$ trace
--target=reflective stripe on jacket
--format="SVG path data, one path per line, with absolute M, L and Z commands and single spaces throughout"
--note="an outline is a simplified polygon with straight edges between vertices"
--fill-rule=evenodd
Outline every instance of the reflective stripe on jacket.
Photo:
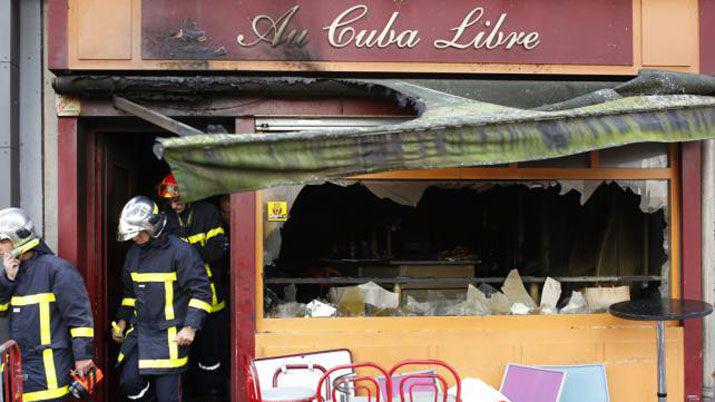
M 217 207 L 210 203 L 202 201 L 198 201 L 188 205 L 184 212 L 177 214 L 172 210 L 167 212 L 168 220 L 167 227 L 168 233 L 176 235 L 185 240 L 196 248 L 202 258 L 206 272 L 211 282 L 212 301 L 211 306 L 211 313 L 223 310 L 226 306 L 225 297 L 224 280 L 226 267 L 221 263 L 226 252 L 226 238 L 221 217 Z
M 78 271 L 68 262 L 55 256 L 43 242 L 35 248 L 31 259 L 22 262 L 17 276 L 14 282 L 9 281 L 5 275 L 0 272 L 0 311 L 10 313 L 10 337 L 16 341 L 21 348 L 23 371 L 26 376 L 23 386 L 23 401 L 28 402 L 59 398 L 68 394 L 69 373 L 74 367 L 74 361 L 92 359 L 94 330 L 91 308 L 84 282 Z
M 172 235 L 165 234 L 143 247 L 133 245 L 128 251 L 123 270 L 123 296 L 118 316 L 133 325 L 132 336 L 136 336 L 139 355 L 139 367 L 141 375 L 170 373 L 183 371 L 187 362 L 188 347 L 177 345 L 174 339 L 177 333 L 186 325 L 200 331 L 205 316 L 211 309 L 211 292 L 210 283 L 198 253 L 187 243 Z M 129 351 L 122 347 L 122 353 L 126 355 Z

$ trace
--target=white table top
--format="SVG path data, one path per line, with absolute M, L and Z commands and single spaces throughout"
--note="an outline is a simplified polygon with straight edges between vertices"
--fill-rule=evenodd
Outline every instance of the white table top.
M 297 401 L 311 399 L 315 394 L 315 390 L 307 387 L 286 386 L 284 387 L 270 388 L 261 390 L 261 397 L 263 401 L 268 402 Z

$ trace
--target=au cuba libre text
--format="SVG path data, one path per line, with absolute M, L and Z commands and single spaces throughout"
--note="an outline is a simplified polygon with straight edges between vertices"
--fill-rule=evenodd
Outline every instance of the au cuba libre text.
M 322 27 L 322 33 L 330 46 L 337 49 L 351 48 L 360 49 L 411 49 L 425 45 L 419 28 L 406 29 L 401 27 L 400 12 L 396 10 L 380 21 L 371 20 L 369 7 L 362 3 L 348 8 L 336 15 L 329 24 Z M 443 37 L 432 40 L 429 45 L 437 49 L 510 50 L 514 49 L 531 50 L 537 47 L 542 42 L 539 31 L 517 31 L 507 29 L 508 13 L 504 12 L 495 14 L 493 18 L 487 16 L 487 11 L 482 7 L 476 7 L 465 14 L 461 21 L 456 21 L 454 26 L 447 28 Z M 282 47 L 302 48 L 310 42 L 310 31 L 306 28 L 297 26 L 294 22 L 301 11 L 299 5 L 295 5 L 282 14 L 274 16 L 263 14 L 251 18 L 251 34 L 239 34 L 236 39 L 239 47 L 246 48 L 266 44 L 273 48 Z M 373 28 L 363 28 L 376 22 L 380 23 Z

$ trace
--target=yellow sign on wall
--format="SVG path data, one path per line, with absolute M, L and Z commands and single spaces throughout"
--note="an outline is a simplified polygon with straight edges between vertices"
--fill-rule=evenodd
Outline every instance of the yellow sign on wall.
M 288 214 L 287 209 L 287 201 L 269 201 L 267 211 L 267 218 L 269 222 L 283 222 L 287 221 Z

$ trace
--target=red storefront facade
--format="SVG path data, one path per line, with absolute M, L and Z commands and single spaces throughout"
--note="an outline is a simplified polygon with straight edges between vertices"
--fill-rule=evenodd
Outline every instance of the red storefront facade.
M 504 35 L 515 32 L 513 46 L 524 50 L 516 56 L 500 45 L 484 59 L 474 62 L 453 49 L 436 49 L 434 45 L 474 47 L 478 41 L 465 35 L 455 39 L 457 30 L 483 13 L 467 7 L 465 13 L 440 13 L 436 7 L 411 14 L 410 4 L 402 4 L 404 15 L 391 19 L 394 4 L 376 5 L 369 9 L 347 7 L 342 21 L 377 15 L 373 48 L 362 53 L 356 38 L 338 30 L 349 26 L 335 23 L 331 31 L 330 16 L 340 15 L 340 7 L 323 9 L 294 21 L 283 40 L 301 40 L 301 21 L 313 27 L 310 38 L 320 36 L 326 40 L 297 54 L 275 51 L 273 47 L 252 44 L 276 40 L 280 17 L 294 16 L 291 5 L 250 5 L 251 14 L 271 16 L 270 29 L 265 18 L 254 29 L 246 17 L 229 30 L 223 23 L 228 17 L 204 10 L 192 21 L 176 19 L 187 31 L 196 26 L 222 27 L 198 48 L 176 50 L 151 37 L 151 33 L 182 29 L 180 25 L 162 26 L 162 10 L 173 7 L 167 2 L 130 1 L 131 7 L 111 5 L 102 6 L 79 0 L 50 0 L 48 13 L 49 65 L 58 75 L 70 72 L 175 74 L 185 72 L 236 73 L 249 72 L 270 75 L 300 72 L 314 74 L 337 71 L 346 74 L 363 72 L 406 75 L 417 73 L 492 75 L 629 76 L 641 68 L 653 67 L 715 74 L 715 54 L 706 45 L 715 40 L 715 1 L 688 2 L 686 9 L 674 5 L 674 17 L 690 23 L 694 13 L 699 19 L 699 39 L 680 46 L 663 45 L 665 50 L 648 48 L 660 38 L 651 32 L 669 11 L 649 1 L 609 1 L 598 5 L 591 13 L 570 2 L 557 2 L 546 8 L 504 10 L 515 21 L 528 21 L 536 12 L 538 23 L 511 24 L 496 12 L 491 19 L 505 29 Z M 104 284 L 112 279 L 101 270 L 106 244 L 96 217 L 102 216 L 99 192 L 106 183 L 93 174 L 98 150 L 92 148 L 96 117 L 117 118 L 119 114 L 102 112 L 102 102 L 80 101 L 82 112 L 58 118 L 58 199 L 59 255 L 77 264 L 86 279 L 96 312 L 110 310 Z M 253 193 L 232 194 L 232 291 L 231 359 L 234 373 L 238 373 L 243 361 L 256 355 L 256 309 L 257 291 L 256 268 L 259 258 L 257 212 L 260 208 Z M 682 288 L 674 292 L 684 298 L 701 299 L 701 201 L 702 143 L 688 143 L 680 145 L 680 248 Z M 684 396 L 702 394 L 702 324 L 698 322 L 684 323 Z M 336 114 L 330 102 L 308 104 L 282 98 L 263 103 L 263 111 L 245 110 L 236 113 L 235 132 L 254 132 L 256 115 L 279 110 L 284 114 L 321 115 Z M 119 7 L 118 20 L 127 19 L 128 25 L 107 21 L 129 30 L 110 33 L 105 57 L 92 37 L 96 22 L 81 22 L 96 12 L 97 18 L 115 13 Z M 354 114 L 372 115 L 381 107 L 357 102 L 342 107 Z M 242 382 L 239 375 L 231 383 L 234 402 L 240 400 Z M 571 7 L 584 19 L 569 19 L 554 10 Z M 244 32 L 243 45 L 222 50 L 238 32 Z M 603 32 L 598 16 L 611 17 L 612 31 Z M 349 42 L 354 52 L 330 53 Z M 397 48 L 386 57 L 378 50 L 381 46 Z M 689 47 L 693 42 L 700 53 L 693 60 Z M 192 1 L 175 7 L 196 10 Z M 562 46 L 564 41 L 578 42 L 580 46 Z M 485 26 L 483 40 L 486 48 L 489 30 Z M 426 22 L 431 14 L 440 15 L 438 20 Z M 107 323 L 100 319 L 95 326 L 103 329 Z M 486 2 L 485 11 L 499 2 Z M 309 10 L 310 2 L 306 2 L 300 12 Z M 552 28 L 561 20 L 563 29 Z M 113 35 L 121 38 L 111 45 Z M 538 31 L 540 36 L 528 36 Z

